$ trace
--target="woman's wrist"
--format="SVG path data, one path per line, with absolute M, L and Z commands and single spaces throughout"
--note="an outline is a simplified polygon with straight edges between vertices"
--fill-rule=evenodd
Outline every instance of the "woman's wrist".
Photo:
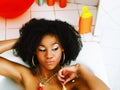
M 0 41 L 0 54 L 4 52 L 13 48 L 18 39 L 10 39 L 12 40 L 8 40 Z
M 80 75 L 80 64 L 76 64 L 75 67 L 76 67 L 77 79 Z

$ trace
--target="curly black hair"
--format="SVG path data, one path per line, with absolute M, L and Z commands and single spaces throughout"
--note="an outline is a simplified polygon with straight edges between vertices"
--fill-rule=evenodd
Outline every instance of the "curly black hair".
M 14 49 L 16 53 L 16 55 L 21 57 L 25 63 L 26 63 L 31 67 L 33 67 L 32 60 L 33 55 L 34 57 L 34 53 L 39 45 L 40 40 L 41 42 L 42 37 L 48 34 L 51 34 L 56 36 L 60 42 L 64 50 L 65 56 L 65 60 L 63 64 L 61 64 L 61 66 L 66 64 L 70 64 L 71 61 L 76 59 L 77 56 L 82 47 L 82 43 L 80 35 L 75 29 L 74 27 L 66 22 L 65 22 L 58 20 L 52 20 L 40 19 L 36 19 L 34 18 L 32 19 L 23 26 L 20 30 L 20 37 L 17 43 L 15 44 Z M 35 65 L 39 65 L 38 60 L 35 60 Z M 33 58 L 36 59 L 37 59 L 37 57 Z

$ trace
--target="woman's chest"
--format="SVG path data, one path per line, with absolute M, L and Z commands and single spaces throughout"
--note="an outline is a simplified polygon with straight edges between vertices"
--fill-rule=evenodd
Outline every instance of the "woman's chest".
M 57 84 L 46 84 L 42 86 L 39 85 L 39 83 L 28 83 L 31 85 L 26 85 L 25 88 L 25 90 L 62 90 L 62 86 Z
M 57 78 L 54 79 L 47 83 L 46 83 L 42 86 L 40 86 L 40 82 L 39 78 L 34 78 L 30 77 L 32 78 L 27 79 L 27 81 L 25 85 L 25 90 L 63 90 L 63 86 L 61 84 L 57 79 Z M 65 86 L 66 90 L 89 90 L 86 84 L 81 80 L 76 80 L 76 79 L 72 81 L 71 81 L 66 85 Z
M 41 86 L 40 83 L 40 82 L 39 78 L 35 77 L 30 77 L 32 78 L 26 79 L 25 85 L 24 83 L 25 90 L 62 90 L 62 86 L 58 80 L 57 79 L 57 78 L 54 79 L 49 82 L 46 83 Z

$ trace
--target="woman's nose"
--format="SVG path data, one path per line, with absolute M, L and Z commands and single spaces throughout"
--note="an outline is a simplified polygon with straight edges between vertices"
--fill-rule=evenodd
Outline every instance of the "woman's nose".
M 53 52 L 51 50 L 47 50 L 46 57 L 48 58 L 52 58 L 53 56 Z

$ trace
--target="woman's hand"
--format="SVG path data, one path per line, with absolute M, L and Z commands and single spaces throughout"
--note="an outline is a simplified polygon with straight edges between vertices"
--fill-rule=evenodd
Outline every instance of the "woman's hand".
M 66 66 L 59 70 L 58 75 L 59 76 L 57 76 L 62 85 L 64 85 L 68 82 L 76 77 L 78 77 L 78 71 L 77 73 L 78 69 L 78 65 L 76 64 L 77 65 Z
M 79 76 L 80 74 L 80 78 L 85 81 L 83 82 L 86 83 L 87 86 L 88 84 L 88 88 L 91 90 L 110 90 L 108 86 L 101 80 L 92 73 L 82 65 L 78 64 L 75 64 L 77 65 L 73 65 L 64 67 L 63 68 L 59 70 L 58 74 L 58 78 L 61 83 L 63 86 L 71 80 Z

